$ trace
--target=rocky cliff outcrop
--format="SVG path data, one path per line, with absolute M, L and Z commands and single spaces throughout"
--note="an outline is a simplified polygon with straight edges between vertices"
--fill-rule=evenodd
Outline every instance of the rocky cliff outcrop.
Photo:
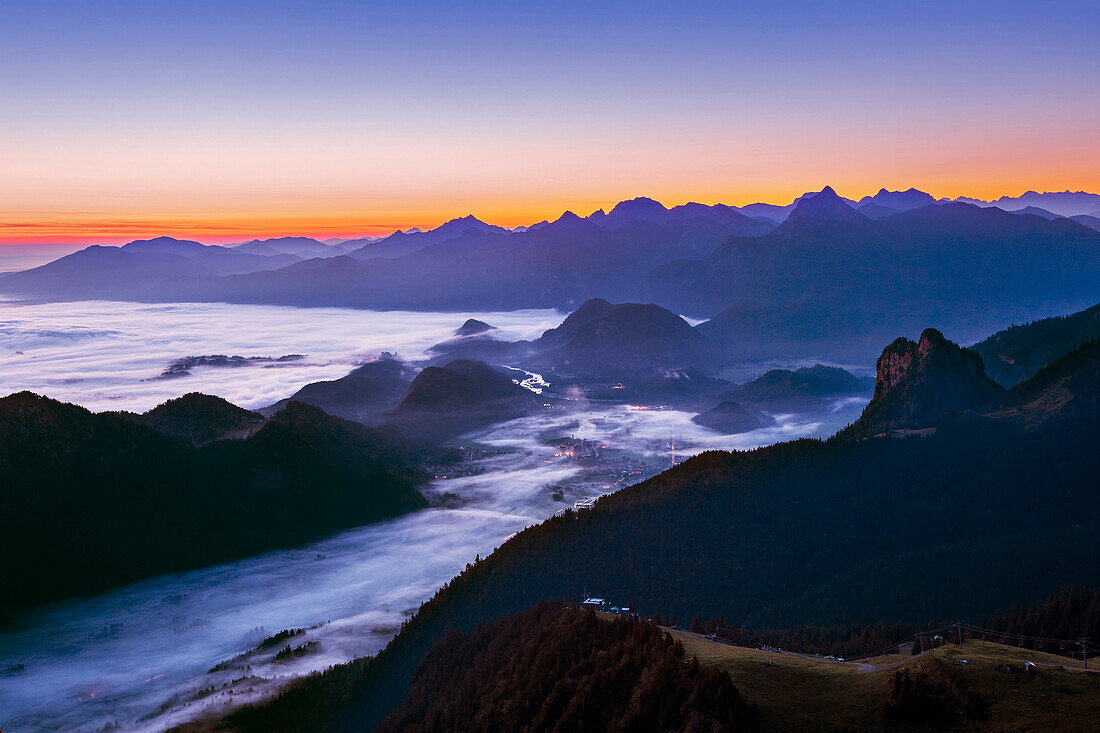
M 1004 397 L 1005 390 L 986 376 L 981 358 L 974 353 L 946 339 L 939 331 L 929 328 L 924 331 L 917 342 L 904 338 L 897 339 L 884 350 L 877 363 L 875 392 L 873 398 L 854 427 L 857 433 L 865 436 L 930 427 L 941 417 L 949 413 L 968 412 L 984 413 L 996 407 Z

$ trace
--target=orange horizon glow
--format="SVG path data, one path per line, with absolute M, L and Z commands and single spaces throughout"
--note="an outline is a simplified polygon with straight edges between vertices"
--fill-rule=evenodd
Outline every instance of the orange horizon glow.
M 186 216 L 163 210 L 150 215 L 112 215 L 106 212 L 61 212 L 55 219 L 44 212 L 28 213 L 22 222 L 7 212 L 0 220 L 0 245 L 85 244 L 117 245 L 134 240 L 165 236 L 216 244 L 280 237 L 309 237 L 320 240 L 386 236 L 398 230 L 419 229 L 428 231 L 450 220 L 471 214 L 485 222 L 508 228 L 555 220 L 567 210 L 585 216 L 598 209 L 610 210 L 617 202 L 641 196 L 654 198 L 669 208 L 690 202 L 739 206 L 760 202 L 786 205 L 804 193 L 831 184 L 838 194 L 854 200 L 876 193 L 882 185 L 841 186 L 825 182 L 808 188 L 770 186 L 754 196 L 742 190 L 723 195 L 721 191 L 709 190 L 660 196 L 641 191 L 612 196 L 553 200 L 543 203 L 531 201 L 484 201 L 482 206 L 405 207 L 394 217 L 383 211 L 361 213 L 325 210 L 315 213 L 305 210 L 295 214 L 267 213 L 252 215 L 217 211 Z M 1100 176 L 1055 186 L 1017 185 L 1003 188 L 996 184 L 931 187 L 914 186 L 938 199 L 966 197 L 989 201 L 1005 196 L 1016 197 L 1027 191 L 1100 191 Z M 887 189 L 904 191 L 909 185 L 898 185 Z
M 384 235 L 401 228 L 429 229 L 466 214 L 507 228 L 555 219 L 566 209 L 581 215 L 642 195 L 664 203 L 781 204 L 828 185 L 847 198 L 913 187 L 940 198 L 994 199 L 1030 191 L 1100 190 L 1100 65 L 1094 36 L 1100 5 L 1083 1 L 1045 4 L 1041 13 L 1022 0 L 966 3 L 815 3 L 805 0 L 759 3 L 596 4 L 568 1 L 536 7 L 502 3 L 177 3 L 87 2 L 7 2 L 0 32 L 8 73 L 0 75 L 0 96 L 9 112 L 0 122 L 0 244 L 118 244 L 162 234 L 212 243 L 295 235 L 326 239 Z

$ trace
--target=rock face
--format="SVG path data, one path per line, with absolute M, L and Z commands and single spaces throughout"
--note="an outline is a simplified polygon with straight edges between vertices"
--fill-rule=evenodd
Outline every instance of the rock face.
M 532 394 L 481 361 L 460 359 L 441 367 L 431 366 L 424 369 L 413 381 L 405 395 L 397 405 L 381 415 L 382 420 L 397 427 L 408 437 L 431 441 L 443 440 L 482 426 L 526 415 L 538 409 L 539 405 Z
M 734 402 L 726 401 L 711 409 L 692 418 L 693 422 L 724 434 L 737 434 L 775 425 L 775 420 L 765 413 L 744 407 Z
M 976 354 L 949 341 L 937 330 L 929 328 L 922 333 L 918 343 L 901 337 L 884 349 L 877 363 L 875 394 L 856 426 L 863 435 L 875 435 L 901 429 L 919 429 L 931 427 L 937 419 L 949 413 L 970 412 L 984 413 L 994 408 L 1005 395 L 1004 389 L 987 377 L 981 358 Z

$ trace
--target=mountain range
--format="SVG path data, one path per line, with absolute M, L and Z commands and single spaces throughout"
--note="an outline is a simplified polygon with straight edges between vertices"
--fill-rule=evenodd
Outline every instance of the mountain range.
M 649 303 L 711 322 L 702 332 L 742 358 L 803 356 L 869 358 L 890 334 L 932 325 L 964 342 L 1010 323 L 1076 310 L 1100 299 L 1100 236 L 1088 212 L 1100 209 L 1100 195 L 1080 193 L 1035 194 L 977 204 L 939 201 L 918 190 L 882 191 L 857 201 L 842 199 L 828 186 L 781 207 L 686 204 L 669 208 L 649 198 L 636 198 L 582 218 L 568 211 L 556 220 L 510 231 L 467 216 L 426 232 L 409 230 L 378 239 L 347 240 L 333 246 L 304 238 L 282 238 L 222 247 L 163 237 L 115 247 L 93 246 L 32 270 L 0 276 L 0 293 L 35 300 L 100 298 L 147 301 L 223 302 L 416 310 L 503 310 L 550 307 L 571 311 L 588 299 Z M 1025 213 L 1004 211 L 1010 204 Z

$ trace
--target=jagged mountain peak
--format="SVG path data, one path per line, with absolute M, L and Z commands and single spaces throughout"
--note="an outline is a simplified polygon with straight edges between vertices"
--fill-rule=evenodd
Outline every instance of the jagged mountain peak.
M 899 430 L 931 428 L 939 418 L 947 414 L 968 411 L 983 412 L 995 406 L 1005 393 L 1003 388 L 986 376 L 983 362 L 977 354 L 950 341 L 934 328 L 926 328 L 916 342 L 904 337 L 897 339 L 885 348 L 876 365 L 876 383 L 874 396 L 856 425 L 863 435 L 876 435 Z
M 866 223 L 868 219 L 853 208 L 829 186 L 825 186 L 820 192 L 805 195 L 799 199 L 790 214 L 777 231 L 786 236 L 828 222 L 853 222 Z

